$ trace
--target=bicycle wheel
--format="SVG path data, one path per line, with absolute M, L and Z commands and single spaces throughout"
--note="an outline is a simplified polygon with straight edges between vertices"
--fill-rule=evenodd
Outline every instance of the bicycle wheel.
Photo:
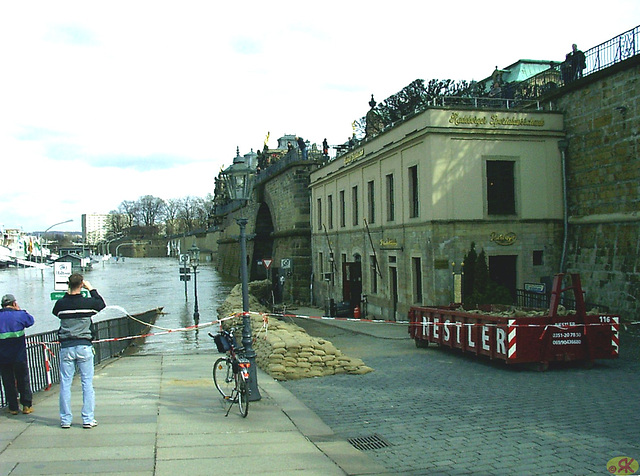
M 247 383 L 245 379 L 238 375 L 238 393 L 237 397 L 239 410 L 242 417 L 246 417 L 248 413 L 249 402 L 248 399 L 248 392 Z
M 231 393 L 235 385 L 234 382 L 234 377 L 230 358 L 226 357 L 220 357 L 215 362 L 213 368 L 213 380 L 216 387 L 220 393 L 224 398 L 231 398 Z

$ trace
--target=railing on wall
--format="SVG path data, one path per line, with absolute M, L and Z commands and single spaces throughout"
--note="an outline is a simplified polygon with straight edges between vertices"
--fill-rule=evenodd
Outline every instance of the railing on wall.
M 578 76 L 585 77 L 628 59 L 640 53 L 640 25 L 585 51 L 585 67 Z M 515 85 L 515 97 L 533 99 L 538 98 L 555 89 L 569 84 L 577 79 L 571 72 L 571 66 L 566 61 L 561 63 L 554 63 L 550 68 Z
M 95 341 L 94 346 L 95 354 L 94 365 L 119 355 L 131 345 L 134 339 L 128 339 L 112 341 L 108 340 L 145 334 L 154 322 L 161 308 L 134 315 L 135 320 L 126 316 L 97 322 L 92 325 L 92 329 Z M 59 383 L 59 355 L 60 345 L 57 341 L 58 337 L 57 330 L 26 336 L 27 350 L 27 355 L 31 385 L 33 393 L 47 389 L 49 383 Z M 4 388 L 0 385 L 0 406 L 6 406 L 6 401 L 4 393 Z M 49 374 L 50 382 L 46 375 Z
M 520 307 L 540 309 L 548 309 L 550 304 L 550 294 L 533 292 L 521 289 L 516 289 L 516 305 Z M 576 310 L 576 304 L 575 299 L 562 295 L 560 301 L 560 303 L 568 310 Z M 584 302 L 588 313 L 592 309 L 596 308 L 601 312 L 609 312 L 609 307 L 589 302 Z

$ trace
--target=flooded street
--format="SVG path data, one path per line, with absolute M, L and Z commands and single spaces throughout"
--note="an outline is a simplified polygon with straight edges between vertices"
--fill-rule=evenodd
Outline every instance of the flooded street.
M 157 317 L 156 325 L 168 329 L 175 329 L 193 325 L 194 293 L 193 277 L 187 284 L 187 299 L 185 299 L 185 283 L 179 279 L 179 261 L 174 258 L 128 258 L 117 262 L 113 259 L 93 264 L 93 269 L 84 273 L 85 277 L 103 296 L 108 307 L 97 315 L 95 321 L 123 316 L 121 308 L 131 315 L 158 307 L 164 307 L 164 314 Z M 33 334 L 58 329 L 58 319 L 50 313 L 54 304 L 50 296 L 54 289 L 53 267 L 43 270 L 27 268 L 22 269 L 11 268 L 0 270 L 0 294 L 13 293 L 19 305 L 33 315 L 36 322 L 26 333 Z M 211 263 L 204 263 L 199 266 L 197 281 L 200 324 L 215 320 L 217 316 L 216 308 L 224 301 L 233 284 L 222 279 Z M 140 351 L 146 353 L 174 351 L 187 351 L 199 348 L 203 339 L 207 349 L 213 344 L 206 334 L 210 327 L 196 331 L 178 332 L 147 337 L 145 344 Z M 163 333 L 162 329 L 152 329 L 151 333 Z

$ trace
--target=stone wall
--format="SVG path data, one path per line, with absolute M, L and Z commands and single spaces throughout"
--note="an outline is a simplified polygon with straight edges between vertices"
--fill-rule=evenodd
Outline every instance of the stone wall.
M 284 297 L 285 301 L 306 303 L 310 302 L 310 280 L 312 269 L 310 261 L 311 251 L 310 206 L 309 192 L 310 172 L 319 166 L 315 161 L 300 161 L 285 169 L 265 183 L 262 192 L 263 200 L 269 208 L 273 223 L 273 254 L 274 266 L 273 271 L 285 276 Z M 291 269 L 279 269 L 282 259 L 290 259 Z
M 586 78 L 558 99 L 557 105 L 565 114 L 568 148 L 566 153 L 568 186 L 569 231 L 567 262 L 567 272 L 580 272 L 588 301 L 608 306 L 611 312 L 620 313 L 623 319 L 638 320 L 640 308 L 640 157 L 640 57 L 636 57 Z

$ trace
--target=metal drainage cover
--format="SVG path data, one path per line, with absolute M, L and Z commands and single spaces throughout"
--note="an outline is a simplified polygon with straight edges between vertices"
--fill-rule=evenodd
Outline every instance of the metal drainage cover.
M 374 435 L 363 437 L 349 438 L 348 442 L 357 449 L 363 451 L 385 448 L 390 446 L 390 444 L 378 435 L 374 433 Z

